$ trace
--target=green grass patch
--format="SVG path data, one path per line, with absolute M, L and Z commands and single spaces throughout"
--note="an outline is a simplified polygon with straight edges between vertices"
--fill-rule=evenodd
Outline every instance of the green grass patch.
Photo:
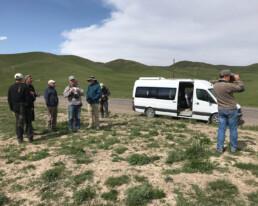
M 104 200 L 109 201 L 116 201 L 117 200 L 118 192 L 118 191 L 113 189 L 108 192 L 102 193 L 101 196 Z
M 160 199 L 165 197 L 166 195 L 163 190 L 158 190 L 160 189 L 153 188 L 153 186 L 149 184 L 144 184 L 137 186 L 128 188 L 126 192 L 126 205 L 129 206 L 138 206 L 145 205 L 155 199 Z
M 0 192 L 0 206 L 7 204 L 8 204 L 9 200 L 5 195 L 4 193 Z
M 113 187 L 120 186 L 124 184 L 128 184 L 130 181 L 130 177 L 126 175 L 121 175 L 123 176 L 114 177 L 110 177 L 106 180 L 104 184 L 109 187 Z
M 252 174 L 256 176 L 257 178 L 258 176 L 258 164 L 248 163 L 236 163 L 234 166 L 240 169 L 244 170 L 248 170 L 252 172 Z
M 64 167 L 55 167 L 57 168 L 50 169 L 44 172 L 41 177 L 42 177 L 43 180 L 47 182 L 51 182 L 59 180 L 62 178 L 63 170 L 64 172 Z
M 254 192 L 247 194 L 248 200 L 250 202 L 250 206 L 254 206 L 257 205 L 258 199 L 258 190 L 255 192 Z
M 137 182 L 142 182 L 140 183 L 148 182 L 148 178 L 144 176 L 135 175 L 134 178 Z
M 91 181 L 93 178 L 93 171 L 91 170 L 86 170 L 86 171 L 82 173 L 75 176 L 74 179 L 75 184 L 77 185 L 81 184 L 87 180 Z
M 128 151 L 128 148 L 123 146 L 120 146 L 114 149 L 114 151 L 118 154 L 123 154 L 127 149 Z
M 94 188 L 90 186 L 87 186 L 87 187 L 77 191 L 73 192 L 73 196 L 72 197 L 74 201 L 75 204 L 79 205 L 85 202 L 85 201 L 89 201 L 93 199 L 94 199 L 95 195 L 96 197 L 96 192 Z
M 158 156 L 151 156 L 149 157 L 145 154 L 134 154 L 130 155 L 127 159 L 128 163 L 131 165 L 143 165 L 148 164 L 160 159 L 160 157 Z

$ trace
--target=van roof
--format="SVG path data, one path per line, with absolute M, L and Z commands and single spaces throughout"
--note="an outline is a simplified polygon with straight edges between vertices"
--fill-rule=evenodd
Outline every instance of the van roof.
M 164 83 L 167 82 L 173 81 L 174 83 L 185 82 L 193 82 L 208 88 L 213 87 L 213 84 L 210 82 L 206 80 L 194 79 L 168 79 L 161 77 L 140 77 L 138 81 L 145 81 L 146 79 L 146 83 L 149 81 L 154 81 L 152 80 L 156 81 L 156 80 L 164 82 Z

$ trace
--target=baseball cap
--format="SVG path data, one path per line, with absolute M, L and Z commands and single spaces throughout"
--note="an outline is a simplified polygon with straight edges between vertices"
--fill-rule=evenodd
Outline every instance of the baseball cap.
M 88 82 L 92 80 L 96 81 L 94 80 L 96 80 L 94 76 L 90 76 L 87 80 Z
M 71 80 L 75 80 L 75 77 L 73 76 L 69 76 L 69 82 Z
M 23 75 L 20 73 L 16 73 L 14 76 L 15 79 L 23 79 Z
M 48 84 L 52 83 L 56 83 L 55 82 L 54 80 L 50 80 L 49 79 Z
M 105 85 L 102 83 L 100 83 L 100 87 L 103 87 Z
M 221 76 L 226 76 L 227 75 L 234 76 L 234 72 L 233 74 L 230 70 L 226 69 L 224 71 L 223 69 L 220 73 Z

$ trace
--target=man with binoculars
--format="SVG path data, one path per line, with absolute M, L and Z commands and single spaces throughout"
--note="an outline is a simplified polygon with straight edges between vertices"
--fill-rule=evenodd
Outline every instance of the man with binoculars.
M 236 152 L 238 147 L 237 141 L 238 135 L 237 129 L 238 125 L 238 115 L 237 104 L 233 95 L 234 92 L 243 92 L 245 89 L 243 82 L 240 80 L 239 75 L 231 73 L 231 70 L 222 70 L 220 73 L 220 78 L 214 86 L 214 90 L 218 105 L 218 111 L 219 123 L 218 134 L 217 147 L 217 151 L 222 154 L 224 150 L 225 133 L 228 124 L 230 132 L 230 142 L 231 152 Z

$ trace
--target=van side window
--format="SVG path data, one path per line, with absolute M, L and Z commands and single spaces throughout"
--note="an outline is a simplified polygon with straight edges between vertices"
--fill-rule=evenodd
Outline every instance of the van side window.
M 207 101 L 207 102 L 211 101 L 212 103 L 216 103 L 215 102 L 208 92 L 205 90 L 201 89 L 197 89 L 196 91 L 197 97 L 198 100 Z
M 137 87 L 136 91 L 136 95 L 134 96 L 139 97 L 147 98 L 149 94 L 149 88 L 147 87 Z
M 176 89 L 174 88 L 158 88 L 158 91 L 157 98 L 160 99 L 174 100 L 175 99 Z
M 176 88 L 167 88 L 149 87 L 137 87 L 135 97 L 148 98 L 154 98 L 161 99 L 174 100 L 175 98 L 176 92 Z

